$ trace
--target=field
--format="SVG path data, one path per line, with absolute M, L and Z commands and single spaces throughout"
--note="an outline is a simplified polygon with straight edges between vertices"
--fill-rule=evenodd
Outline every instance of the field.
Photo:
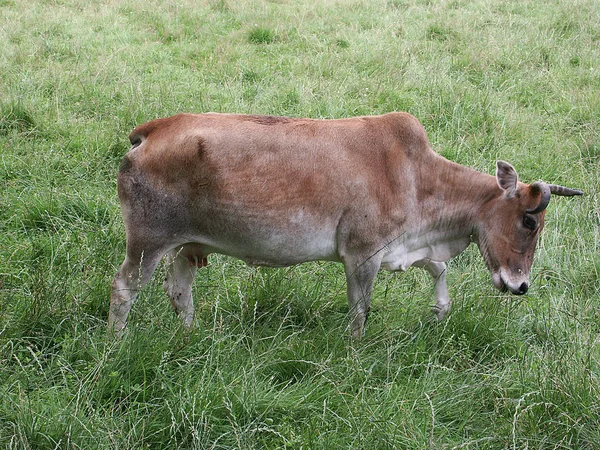
M 0 411 L 0 449 L 109 449 L 173 448 L 192 449 L 599 449 L 600 443 L 600 11 L 597 1 L 423 0 L 181 0 L 177 1 L 89 0 L 0 0 Z M 552 198 L 535 258 L 529 294 L 519 298 L 497 292 L 475 245 L 449 263 L 449 289 L 455 305 L 448 319 L 438 325 L 432 318 L 433 286 L 425 271 L 379 274 L 365 339 L 350 340 L 342 265 L 322 262 L 284 269 L 250 268 L 231 258 L 211 254 L 209 266 L 199 272 L 193 289 L 197 307 L 194 330 L 184 331 L 161 290 L 164 266 L 136 300 L 124 338 L 111 340 L 106 332 L 110 283 L 126 251 L 116 189 L 116 175 L 121 157 L 129 150 L 128 134 L 136 124 L 181 112 L 215 111 L 334 118 L 407 110 L 422 121 L 436 150 L 450 160 L 493 174 L 497 158 L 512 162 L 524 182 L 542 180 L 585 190 L 583 198 Z

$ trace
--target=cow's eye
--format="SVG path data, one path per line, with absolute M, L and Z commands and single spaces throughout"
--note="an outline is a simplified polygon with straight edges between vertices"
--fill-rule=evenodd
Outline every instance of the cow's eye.
M 531 216 L 529 215 L 525 215 L 523 219 L 523 223 L 524 227 L 530 230 L 535 230 L 537 223 L 535 219 Z

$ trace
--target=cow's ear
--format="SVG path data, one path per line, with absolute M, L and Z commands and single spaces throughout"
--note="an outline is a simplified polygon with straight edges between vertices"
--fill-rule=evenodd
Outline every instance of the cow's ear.
M 517 190 L 518 184 L 518 175 L 516 171 L 512 165 L 504 161 L 498 160 L 497 163 L 496 176 L 499 187 L 505 191 L 505 195 L 509 198 L 514 196 Z

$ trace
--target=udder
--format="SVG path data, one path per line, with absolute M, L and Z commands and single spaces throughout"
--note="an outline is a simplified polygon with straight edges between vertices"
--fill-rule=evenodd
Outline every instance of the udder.
M 180 251 L 180 255 L 186 258 L 190 267 L 197 266 L 199 269 L 208 265 L 208 261 L 207 259 L 208 253 L 206 249 L 203 245 L 199 244 L 187 244 L 182 247 Z

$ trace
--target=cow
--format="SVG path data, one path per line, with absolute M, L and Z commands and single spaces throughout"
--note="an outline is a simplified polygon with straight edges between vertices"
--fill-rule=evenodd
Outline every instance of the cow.
M 435 315 L 441 321 L 450 309 L 445 262 L 462 252 L 473 241 L 479 248 L 496 288 L 518 295 L 527 293 L 533 256 L 551 194 L 562 196 L 582 195 L 581 191 L 538 181 L 532 184 L 521 183 L 512 164 L 497 160 L 495 177 L 449 161 L 431 149 L 424 126 L 409 113 L 395 112 L 382 115 L 337 119 L 312 119 L 215 113 L 184 114 L 153 120 L 135 128 L 129 137 L 133 148 L 123 157 L 118 175 L 118 194 L 126 232 L 126 257 L 112 283 L 108 326 L 114 333 L 122 332 L 136 294 L 149 280 L 163 256 L 167 259 L 164 287 L 177 314 L 188 328 L 193 322 L 192 283 L 197 269 L 207 265 L 209 253 L 218 253 L 238 258 L 253 266 L 284 267 L 317 260 L 342 262 L 345 271 L 352 336 L 361 337 L 370 306 L 374 280 L 379 270 L 404 271 L 413 265 L 427 270 L 435 284 Z

